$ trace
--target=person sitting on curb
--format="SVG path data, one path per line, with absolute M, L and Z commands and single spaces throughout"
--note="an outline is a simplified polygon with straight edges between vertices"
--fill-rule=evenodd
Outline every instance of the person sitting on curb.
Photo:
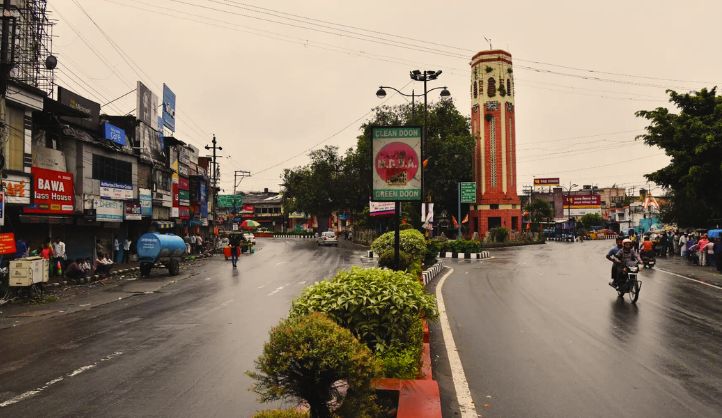
M 98 258 L 96 261 L 95 269 L 96 273 L 102 276 L 107 276 L 110 272 L 113 265 L 113 261 L 108 258 L 105 254 L 99 254 Z
M 65 276 L 70 279 L 80 279 L 86 277 L 86 272 L 82 269 L 83 259 L 76 259 L 66 266 L 65 272 Z

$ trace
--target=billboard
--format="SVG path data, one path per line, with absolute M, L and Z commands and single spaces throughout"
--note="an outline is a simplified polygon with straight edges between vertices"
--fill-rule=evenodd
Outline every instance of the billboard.
M 592 208 L 601 207 L 601 196 L 594 194 L 586 194 L 584 195 L 568 195 L 564 197 L 564 206 L 567 207 L 571 206 L 573 208 Z
M 140 81 L 137 81 L 137 102 L 136 106 L 138 117 L 138 119 L 148 126 L 154 126 L 157 120 L 158 98 L 151 90 Z
M 534 186 L 559 186 L 560 184 L 560 178 L 534 178 Z
M 146 86 L 138 80 L 137 85 L 137 102 L 136 106 L 138 118 L 141 122 L 138 126 L 136 136 L 138 140 L 142 155 L 148 158 L 161 162 L 165 162 L 165 153 L 162 135 L 156 128 L 158 117 L 158 97 Z
M 141 209 L 141 215 L 144 217 L 152 217 L 152 194 L 151 189 L 139 188 L 139 197 Z
M 97 222 L 122 222 L 124 214 L 124 203 L 121 201 L 106 199 L 94 199 L 93 205 L 95 210 Z
M 372 127 L 372 185 L 374 201 L 421 201 L 422 176 L 421 155 L 421 127 L 412 127 Z
M 33 201 L 31 205 L 24 208 L 24 213 L 35 214 L 62 214 L 69 215 L 73 214 L 75 201 L 73 174 L 66 172 L 45 169 L 37 167 L 32 167 L 31 171 L 34 185 L 33 190 Z
M 128 200 L 134 198 L 133 186 L 130 184 L 102 181 L 101 179 L 100 184 L 100 196 L 106 198 L 120 200 Z
M 62 87 L 58 86 L 58 101 L 62 104 L 90 115 L 89 118 L 80 118 L 63 116 L 62 119 L 74 125 L 82 127 L 93 131 L 98 130 L 100 109 L 101 108 L 100 104 L 79 95 Z
M 172 131 L 175 131 L 175 120 L 176 98 L 175 94 L 164 82 L 163 87 L 162 119 L 163 125 Z
M 237 211 L 239 207 L 240 208 L 243 203 L 243 195 L 218 195 L 217 198 L 218 208 L 235 208 Z
M 2 189 L 5 193 L 5 202 L 8 204 L 20 204 L 25 205 L 30 204 L 31 188 L 31 179 L 24 175 L 20 175 L 5 173 L 2 179 Z
M 130 200 L 125 202 L 125 220 L 142 220 L 142 209 L 141 204 L 139 200 Z
M 124 130 L 106 121 L 103 126 L 104 138 L 120 146 L 124 147 L 126 144 L 126 134 Z

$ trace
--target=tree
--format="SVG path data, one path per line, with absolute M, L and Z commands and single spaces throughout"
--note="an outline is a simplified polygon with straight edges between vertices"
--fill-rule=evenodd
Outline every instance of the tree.
M 367 411 L 373 408 L 371 381 L 380 371 L 379 365 L 368 348 L 354 337 L 349 330 L 342 328 L 324 314 L 315 312 L 307 315 L 301 315 L 283 321 L 270 331 L 270 340 L 264 346 L 263 353 L 256 361 L 257 372 L 246 373 L 256 380 L 254 390 L 260 397 L 263 402 L 293 398 L 305 400 L 309 405 L 311 418 L 331 418 L 330 404 L 332 400 L 347 412 L 342 416 L 364 416 Z M 340 387 L 348 385 L 345 397 Z M 348 413 L 354 406 L 356 410 L 355 414 Z
M 588 213 L 583 215 L 580 220 L 585 229 L 589 229 L 594 226 L 602 226 L 604 223 L 604 219 L 600 214 L 594 213 Z
M 525 209 L 529 214 L 529 218 L 531 222 L 533 231 L 537 231 L 541 223 L 553 217 L 553 211 L 551 205 L 547 202 L 540 199 L 536 198 L 530 201 L 526 206 Z
M 670 102 L 676 106 L 679 112 L 674 114 L 668 108 L 660 107 L 654 110 L 640 110 L 635 115 L 649 121 L 645 134 L 639 136 L 647 145 L 662 148 L 672 161 L 665 167 L 644 176 L 649 180 L 668 189 L 669 204 L 665 206 L 662 215 L 664 221 L 677 223 L 681 226 L 711 226 L 714 222 L 722 219 L 722 142 L 722 97 L 716 95 L 716 87 L 710 90 L 704 89 L 697 92 L 681 94 L 671 90 L 667 91 L 670 96 Z

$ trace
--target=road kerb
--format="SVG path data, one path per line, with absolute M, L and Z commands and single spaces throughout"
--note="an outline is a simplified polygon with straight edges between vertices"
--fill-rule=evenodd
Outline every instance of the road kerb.
M 476 418 L 478 417 L 465 374 L 452 333 L 445 307 L 442 291 L 445 280 L 454 272 L 453 267 L 441 277 L 436 288 L 436 296 L 441 329 L 446 351 L 449 362 L 457 400 L 462 418 Z

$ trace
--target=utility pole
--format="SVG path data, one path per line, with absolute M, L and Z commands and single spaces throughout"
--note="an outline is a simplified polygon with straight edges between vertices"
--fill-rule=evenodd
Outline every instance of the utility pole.
M 242 170 L 235 170 L 234 173 L 234 182 L 233 195 L 235 196 L 237 193 L 237 189 L 240 184 L 244 178 L 248 177 L 252 177 L 250 171 Z
M 11 4 L 11 0 L 3 0 L 2 19 L 2 34 L 0 42 L 0 94 L 1 98 L 0 107 L 0 194 L 4 193 L 2 182 L 5 165 L 5 156 L 4 152 L 5 146 L 9 133 L 9 129 L 6 122 L 6 97 L 8 84 L 11 70 L 14 64 L 14 59 L 13 55 L 14 45 L 11 41 L 10 33 L 12 29 L 14 35 L 15 19 L 10 10 Z M 4 218 L 0 218 L 0 227 L 4 226 Z M 5 196 L 0 196 L 3 200 Z M 6 216 L 3 212 L 2 217 Z
M 206 145 L 204 148 L 207 150 L 212 150 L 212 163 L 213 167 L 212 178 L 213 200 L 213 205 L 212 212 L 214 225 L 217 225 L 217 201 L 218 190 L 217 183 L 218 177 L 217 154 L 217 150 L 222 150 L 223 147 L 217 146 L 217 142 L 215 134 L 213 134 L 212 145 L 210 146 Z

